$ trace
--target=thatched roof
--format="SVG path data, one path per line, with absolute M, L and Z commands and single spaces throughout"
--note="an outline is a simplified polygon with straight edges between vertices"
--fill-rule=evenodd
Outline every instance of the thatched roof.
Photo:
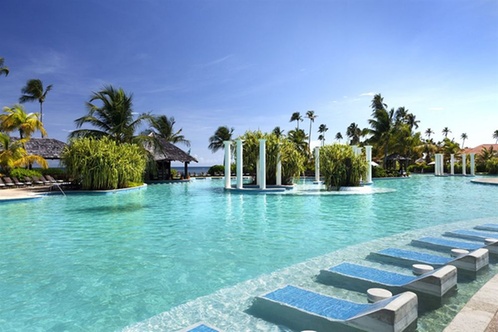
M 400 154 L 392 154 L 388 156 L 387 157 L 386 159 L 390 161 L 402 161 L 411 160 L 411 158 L 399 155 Z
M 67 144 L 63 142 L 56 139 L 48 138 L 31 138 L 26 144 L 26 151 L 30 154 L 38 155 L 46 159 L 60 159 L 63 151 Z M 15 141 L 20 138 L 15 137 L 11 137 L 11 141 Z
M 151 145 L 146 146 L 146 149 L 153 154 L 156 161 L 169 161 L 190 162 L 198 162 L 196 159 L 173 144 L 164 140 L 159 138 L 159 141 L 162 147 L 162 150 L 154 150 Z

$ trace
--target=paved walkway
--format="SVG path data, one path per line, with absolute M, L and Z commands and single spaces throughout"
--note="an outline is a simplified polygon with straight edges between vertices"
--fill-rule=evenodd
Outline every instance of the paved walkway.
M 29 189 L 27 188 L 21 189 L 23 188 L 7 189 L 1 189 L 0 192 L 0 201 L 13 200 L 27 199 L 34 198 L 38 197 L 38 192 L 48 190 L 48 187 L 36 187 L 36 192 L 34 187 Z
M 455 317 L 449 325 L 445 328 L 444 332 L 466 332 L 470 331 L 477 332 L 494 332 L 498 331 L 498 275 L 495 275 L 492 279 L 487 282 L 469 301 L 459 313 Z

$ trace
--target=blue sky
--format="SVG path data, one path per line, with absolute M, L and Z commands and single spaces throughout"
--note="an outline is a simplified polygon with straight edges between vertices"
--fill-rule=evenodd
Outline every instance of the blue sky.
M 294 0 L 283 1 L 215 0 L 194 1 L 128 0 L 24 0 L 5 0 L 2 4 L 0 55 L 10 69 L 9 77 L 0 76 L 0 107 L 16 104 L 26 80 L 36 78 L 54 86 L 44 104 L 44 122 L 50 137 L 66 141 L 68 132 L 75 129 L 74 120 L 86 114 L 85 103 L 94 92 L 109 84 L 134 94 L 134 111 L 174 116 L 177 128 L 192 142 L 191 153 L 200 160 L 198 165 L 210 165 L 222 162 L 222 153 L 213 154 L 207 149 L 208 139 L 220 125 L 234 126 L 236 136 L 250 130 L 271 131 L 276 125 L 288 131 L 296 126 L 289 122 L 292 112 L 314 110 L 317 116 L 311 136 L 316 140 L 318 124 L 327 124 L 326 142 L 332 143 L 337 132 L 344 134 L 347 126 L 354 121 L 364 128 L 371 113 L 370 103 L 374 93 L 381 93 L 389 107 L 405 106 L 420 119 L 420 130 L 433 129 L 436 140 L 442 139 L 442 128 L 450 127 L 450 136 L 461 143 L 460 134 L 467 133 L 466 147 L 493 142 L 492 135 L 498 127 L 498 2 L 494 0 L 416 0 L 411 1 L 377 0 L 336 1 Z M 25 104 L 27 111 L 38 112 L 38 103 Z M 306 121 L 300 125 L 308 131 L 310 122 Z

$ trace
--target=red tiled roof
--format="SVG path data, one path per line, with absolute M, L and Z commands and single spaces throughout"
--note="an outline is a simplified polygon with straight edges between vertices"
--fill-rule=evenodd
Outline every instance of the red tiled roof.
M 492 146 L 494 151 L 498 151 L 498 144 L 482 144 L 478 146 L 473 148 L 467 148 L 462 150 L 461 153 L 467 153 L 465 154 L 474 153 L 479 154 L 481 153 L 483 148 L 491 149 L 489 148 Z

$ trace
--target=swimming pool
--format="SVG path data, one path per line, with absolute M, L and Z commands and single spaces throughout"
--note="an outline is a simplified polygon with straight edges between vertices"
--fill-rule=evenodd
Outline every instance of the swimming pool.
M 370 195 L 250 195 L 223 192 L 223 180 L 201 180 L 185 183 L 149 186 L 146 190 L 110 195 L 82 195 L 54 196 L 28 202 L 0 204 L 0 297 L 2 301 L 0 312 L 0 326 L 7 330 L 116 330 L 215 292 L 331 252 L 344 250 L 356 244 L 451 222 L 498 216 L 497 187 L 473 185 L 468 178 L 458 177 L 436 178 L 432 176 L 415 176 L 408 179 L 375 181 L 374 188 L 394 189 L 392 192 Z M 261 285 L 261 293 L 269 290 Z

